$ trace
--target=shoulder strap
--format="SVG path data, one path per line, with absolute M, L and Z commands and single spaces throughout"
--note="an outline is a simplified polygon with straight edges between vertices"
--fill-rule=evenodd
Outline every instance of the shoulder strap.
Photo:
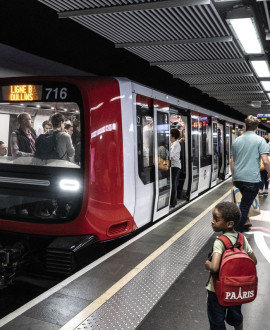
M 233 248 L 233 246 L 231 240 L 226 236 L 224 235 L 219 236 L 217 239 L 220 239 L 218 240 L 222 241 L 223 244 L 226 250 L 229 249 Z
M 240 249 L 244 249 L 244 235 L 243 234 L 239 232 L 238 235 L 237 239 L 237 243 L 240 243 L 241 244 Z

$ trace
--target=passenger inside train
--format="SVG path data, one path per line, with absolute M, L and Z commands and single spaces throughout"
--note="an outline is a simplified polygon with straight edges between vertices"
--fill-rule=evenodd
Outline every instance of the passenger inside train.
M 3 141 L 7 141 L 7 157 L 0 160 L 2 162 L 19 165 L 28 165 L 60 167 L 68 167 L 73 168 L 80 167 L 80 149 L 81 145 L 80 140 L 80 118 L 78 105 L 74 103 L 51 103 L 46 102 L 32 103 L 1 104 L 0 115 L 0 119 L 2 123 L 2 128 L 0 137 Z M 56 112 L 62 115 L 66 124 L 61 130 L 70 136 L 72 140 L 71 146 L 75 151 L 75 157 L 58 157 L 58 160 L 54 157 L 49 158 L 45 163 L 38 160 L 35 154 L 36 150 L 35 144 L 38 136 L 52 131 L 52 127 L 51 118 Z
M 0 157 L 5 157 L 7 154 L 7 148 L 6 144 L 2 141 L 0 141 Z
M 20 171 L 20 166 L 37 166 L 34 172 L 39 172 L 38 167 L 49 167 L 51 172 L 58 168 L 75 169 L 81 169 L 80 150 L 81 146 L 80 127 L 79 123 L 80 119 L 80 111 L 79 106 L 75 103 L 26 102 L 24 103 L 2 103 L 0 106 L 0 121 L 1 125 L 0 136 L 0 163 L 6 166 L 19 166 L 16 171 Z M 16 193 L 1 195 L 2 199 L 0 213 L 6 216 L 30 217 L 51 218 L 65 218 L 71 216 L 74 212 L 74 198 L 62 196 L 60 192 L 56 192 L 54 196 L 38 196 L 29 191 L 29 196 L 22 196 L 19 190 Z M 48 137 L 55 132 L 60 132 L 56 138 L 56 147 L 59 153 L 57 156 L 51 154 L 45 159 L 38 158 L 37 148 L 38 142 L 43 136 Z M 73 139 L 73 126 L 76 127 L 76 139 Z M 65 130 L 64 123 L 69 121 L 69 127 Z

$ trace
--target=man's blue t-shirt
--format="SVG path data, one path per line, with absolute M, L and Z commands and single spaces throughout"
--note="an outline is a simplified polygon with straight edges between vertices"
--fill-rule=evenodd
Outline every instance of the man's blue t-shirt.
M 234 181 L 251 182 L 261 182 L 260 173 L 260 158 L 261 154 L 269 154 L 269 149 L 265 139 L 259 136 L 253 131 L 247 131 L 241 136 L 236 139 L 232 145 L 231 155 L 233 156 L 234 160 Z

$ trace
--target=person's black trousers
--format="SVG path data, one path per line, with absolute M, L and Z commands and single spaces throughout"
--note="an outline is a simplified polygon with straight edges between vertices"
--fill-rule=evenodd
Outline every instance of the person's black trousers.
M 260 182 L 255 182 L 257 183 L 250 182 L 234 181 L 234 185 L 239 189 L 242 195 L 241 203 L 240 204 L 241 218 L 240 223 L 234 228 L 238 231 L 243 232 L 244 230 L 244 224 L 246 223 L 250 207 L 252 205 L 253 201 L 257 195 L 258 194 Z
M 177 203 L 177 187 L 178 185 L 180 172 L 180 168 L 176 167 L 172 167 L 171 169 L 172 177 L 172 185 L 171 198 L 170 205 L 171 207 L 175 207 Z

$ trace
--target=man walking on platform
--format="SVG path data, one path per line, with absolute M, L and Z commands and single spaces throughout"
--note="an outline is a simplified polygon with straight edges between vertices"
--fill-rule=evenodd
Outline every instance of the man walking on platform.
M 270 177 L 270 164 L 268 158 L 269 149 L 264 139 L 255 133 L 257 129 L 259 122 L 258 118 L 250 115 L 245 119 L 246 127 L 246 132 L 241 136 L 236 139 L 232 145 L 231 156 L 231 164 L 230 162 L 233 183 L 240 191 L 242 195 L 242 199 L 240 204 L 241 218 L 240 222 L 235 230 L 242 232 L 248 229 L 251 225 L 249 222 L 248 217 L 249 209 L 259 190 L 260 176 L 260 160 L 261 158 L 268 173 L 268 181 Z

